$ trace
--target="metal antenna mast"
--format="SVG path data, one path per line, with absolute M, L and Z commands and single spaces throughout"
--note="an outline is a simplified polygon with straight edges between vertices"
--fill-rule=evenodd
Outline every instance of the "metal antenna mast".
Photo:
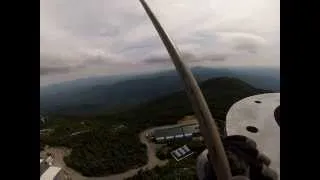
M 152 11 L 149 7 L 145 0 L 139 0 L 152 22 L 167 50 L 178 72 L 184 83 L 187 94 L 190 101 L 191 101 L 192 107 L 199 122 L 201 132 L 204 138 L 204 140 L 208 149 L 210 160 L 212 164 L 218 180 L 231 180 L 232 177 L 230 168 L 220 137 L 218 129 L 202 93 L 194 77 L 191 72 L 183 62 L 180 55 L 178 50 L 175 46 L 170 38 L 161 25 Z

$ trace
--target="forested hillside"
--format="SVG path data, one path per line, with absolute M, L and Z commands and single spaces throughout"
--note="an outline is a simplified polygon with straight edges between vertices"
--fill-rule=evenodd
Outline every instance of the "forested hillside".
M 41 144 L 48 144 L 54 146 L 65 146 L 73 149 L 71 155 L 65 158 L 67 165 L 87 176 L 99 176 L 121 172 L 146 163 L 147 159 L 145 146 L 139 142 L 138 133 L 149 127 L 161 125 L 173 124 L 184 116 L 193 114 L 189 101 L 184 91 L 179 91 L 140 105 L 134 108 L 120 112 L 101 115 L 89 116 L 73 116 L 55 117 L 43 127 L 54 129 L 53 133 L 41 137 Z M 225 77 L 221 78 L 216 78 L 207 80 L 200 85 L 211 111 L 216 119 L 223 120 L 219 125 L 223 130 L 225 117 L 228 110 L 232 104 L 241 99 L 255 94 L 271 92 L 266 90 L 257 89 L 238 79 Z M 79 131 L 87 131 L 89 132 L 74 136 L 69 135 Z

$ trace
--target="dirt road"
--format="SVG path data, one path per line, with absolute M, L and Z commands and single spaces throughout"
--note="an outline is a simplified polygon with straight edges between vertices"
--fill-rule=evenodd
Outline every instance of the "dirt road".
M 72 151 L 66 148 L 47 148 L 39 154 L 43 158 L 48 152 L 52 154 L 54 159 L 53 165 L 55 165 L 62 168 L 67 176 L 71 177 L 72 180 L 121 180 L 135 175 L 140 169 L 144 170 L 145 169 L 151 169 L 158 165 L 158 166 L 162 166 L 166 164 L 167 163 L 166 159 L 165 161 L 159 160 L 156 156 L 156 145 L 150 142 L 146 139 L 145 134 L 149 132 L 152 129 L 147 129 L 139 134 L 140 142 L 146 145 L 147 146 L 147 150 L 148 162 L 147 164 L 139 168 L 129 170 L 123 173 L 102 177 L 85 177 L 81 175 L 81 174 L 66 166 L 63 160 L 63 157 L 67 155 Z

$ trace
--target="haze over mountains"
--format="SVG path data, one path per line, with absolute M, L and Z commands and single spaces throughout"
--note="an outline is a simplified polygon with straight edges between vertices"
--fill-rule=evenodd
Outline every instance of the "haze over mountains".
M 76 114 L 97 113 L 130 107 L 140 103 L 146 102 L 182 89 L 183 85 L 175 70 L 168 70 L 150 74 L 144 74 L 132 76 L 118 76 L 94 77 L 55 84 L 40 88 L 40 111 L 45 113 Z M 275 91 L 280 91 L 280 72 L 279 68 L 258 68 L 248 67 L 226 68 L 216 68 L 194 67 L 192 71 L 199 82 L 202 82 L 211 78 L 222 77 L 234 77 L 244 81 L 256 88 L 265 89 Z

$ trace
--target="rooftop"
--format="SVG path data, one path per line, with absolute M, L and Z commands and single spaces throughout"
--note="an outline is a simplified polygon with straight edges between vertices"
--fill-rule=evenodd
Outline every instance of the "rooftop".
M 153 134 L 156 138 L 159 137 L 174 136 L 179 134 L 183 134 L 182 129 L 179 127 L 173 127 L 175 128 L 159 129 L 155 130 L 153 133 Z
M 188 133 L 196 133 L 200 132 L 199 127 L 199 125 L 198 124 L 194 124 L 192 125 L 188 125 L 180 127 L 182 128 L 183 133 L 187 134 Z
M 53 180 L 56 176 L 61 170 L 61 168 L 53 166 L 51 166 L 40 176 L 40 180 Z
M 179 161 L 193 154 L 193 152 L 189 149 L 187 145 L 185 145 L 183 146 L 178 148 L 172 151 L 171 152 L 170 154 L 174 157 L 176 161 Z
M 194 133 L 198 133 L 200 132 L 198 124 L 185 124 L 183 125 L 174 125 L 171 127 L 159 128 L 154 130 L 153 133 L 152 133 L 155 138 L 163 137 L 167 137 L 174 136 L 172 137 L 179 135 L 183 136 L 183 134 L 186 134 L 191 135 Z

